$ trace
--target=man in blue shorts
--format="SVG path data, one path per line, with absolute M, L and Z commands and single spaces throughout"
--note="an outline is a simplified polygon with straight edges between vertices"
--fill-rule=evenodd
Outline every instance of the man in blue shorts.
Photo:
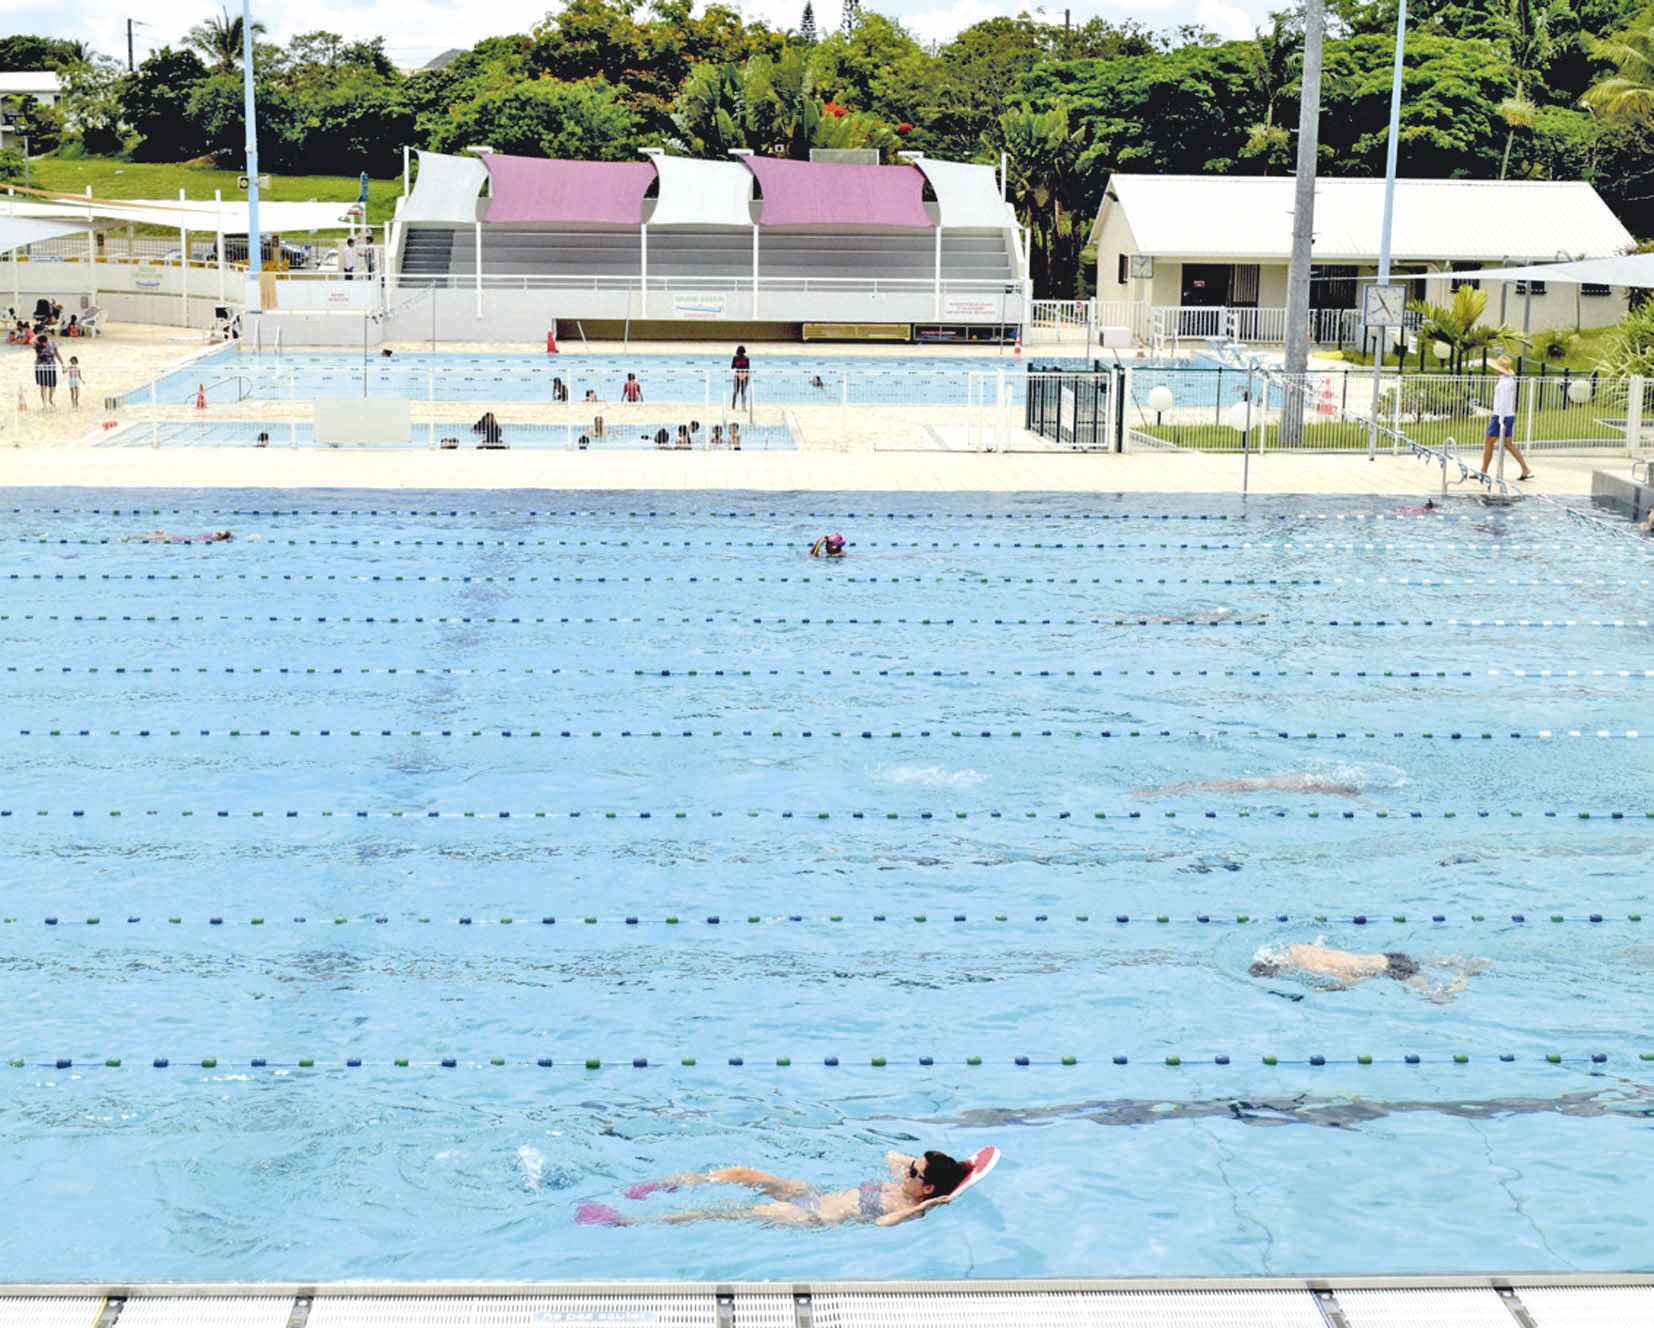
M 1517 396 L 1517 381 L 1514 374 L 1514 366 L 1509 356 L 1500 356 L 1492 365 L 1497 375 L 1493 396 L 1492 414 L 1488 422 L 1481 469 L 1485 473 L 1491 473 L 1490 466 L 1496 444 L 1502 435 L 1504 447 L 1522 467 L 1518 480 L 1529 480 L 1533 473 L 1522 454 L 1513 441 Z

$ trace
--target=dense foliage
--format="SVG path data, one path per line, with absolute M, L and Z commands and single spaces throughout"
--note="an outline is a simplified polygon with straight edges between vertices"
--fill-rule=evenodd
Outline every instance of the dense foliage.
M 642 12 L 626 0 L 572 0 L 529 32 L 487 39 L 442 66 L 403 74 L 386 57 L 382 40 L 353 43 L 321 31 L 276 46 L 255 38 L 262 164 L 276 172 L 394 175 L 405 143 L 453 152 L 484 143 L 503 152 L 625 160 L 647 145 L 710 158 L 737 148 L 803 158 L 814 147 L 876 147 L 891 161 L 906 148 L 954 158 L 1007 162 L 1010 198 L 1031 231 L 1035 276 L 1043 294 L 1083 293 L 1085 233 L 1112 171 L 1281 173 L 1293 167 L 1301 20 L 1284 12 L 1248 41 L 1225 41 L 1193 27 L 1163 33 L 1098 19 L 1070 28 L 1028 16 L 988 19 L 929 49 L 892 20 L 867 9 L 827 31 L 801 3 L 798 32 L 782 33 L 718 3 L 655 0 Z M 1486 178 L 1580 178 L 1592 181 L 1635 231 L 1654 214 L 1654 11 L 1647 0 L 1411 0 L 1399 161 L 1406 176 Z M 234 165 L 242 150 L 240 20 L 225 10 L 149 55 L 131 74 L 79 45 L 23 35 L 0 39 L 0 69 L 54 67 L 64 71 L 66 119 L 32 110 L 38 151 L 64 132 L 68 149 L 168 162 L 210 155 Z M 1386 149 L 1395 0 L 1335 0 L 1326 54 L 1320 171 L 1329 175 L 1379 172 Z

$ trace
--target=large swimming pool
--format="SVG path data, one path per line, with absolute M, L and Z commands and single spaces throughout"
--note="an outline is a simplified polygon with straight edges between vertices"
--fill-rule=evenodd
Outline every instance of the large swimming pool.
M 944 496 L 12 491 L 3 510 L 0 1003 L 6 1011 L 0 1144 L 12 1218 L 0 1227 L 0 1279 L 1147 1275 L 1651 1268 L 1646 1182 L 1654 1107 L 1654 909 L 1650 909 L 1649 556 L 1645 546 L 1539 505 L 1410 517 L 1384 501 Z M 951 1210 L 895 1230 L 575 1225 L 582 1202 L 666 1213 L 692 1196 L 622 1197 L 637 1179 L 737 1162 L 849 1187 L 915 1143 L 962 1153 L 997 1143 L 1001 1168 Z M 1455 999 L 1434 1003 L 1387 979 L 1340 991 L 1247 973 L 1258 951 L 1316 939 L 1353 950 L 1488 961 Z M 155 528 L 236 533 L 218 546 L 122 542 Z M 851 542 L 841 565 L 805 558 L 810 540 L 835 527 Z

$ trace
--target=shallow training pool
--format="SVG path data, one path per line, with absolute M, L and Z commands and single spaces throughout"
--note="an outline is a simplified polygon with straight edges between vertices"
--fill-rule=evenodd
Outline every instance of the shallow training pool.
M 3 544 L 0 1000 L 6 1013 L 0 1145 L 14 1219 L 0 1227 L 0 1278 L 701 1277 L 1348 1273 L 1648 1268 L 1654 910 L 1649 910 L 1649 557 L 1645 547 L 1538 505 L 1405 517 L 1381 501 L 1052 497 L 38 492 L 7 495 Z M 952 1210 L 895 1230 L 575 1225 L 583 1201 L 652 1214 L 720 1195 L 622 1196 L 640 1178 L 739 1162 L 848 1188 L 915 1143 L 961 1153 L 996 1142 L 1001 1169 Z M 1381 978 L 1342 992 L 1247 973 L 1257 951 L 1313 939 L 1358 951 L 1487 961 L 1450 1001 Z M 211 546 L 123 543 L 155 528 L 237 533 Z M 841 565 L 802 556 L 830 528 L 851 542 Z

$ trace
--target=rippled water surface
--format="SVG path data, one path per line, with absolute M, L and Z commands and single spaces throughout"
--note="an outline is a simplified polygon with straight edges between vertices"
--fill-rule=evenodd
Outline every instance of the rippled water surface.
M 1047 496 L 11 492 L 0 507 L 0 1041 L 0 1170 L 10 1181 L 0 1278 L 984 1276 L 1648 1269 L 1654 919 L 1646 885 L 1652 833 L 1648 548 L 1540 503 L 1412 516 L 1377 500 L 1182 500 Z M 842 1187 L 877 1173 L 886 1148 L 970 1151 L 992 1141 L 1005 1157 L 993 1179 L 941 1215 L 893 1230 L 574 1224 L 583 1201 L 660 1214 L 710 1196 L 621 1197 L 636 1179 L 739 1162 Z M 1383 978 L 1344 991 L 1247 973 L 1257 953 L 1309 941 L 1412 956 L 1442 980 L 1424 994 Z M 128 543 L 134 532 L 236 532 L 219 545 Z M 830 529 L 850 541 L 842 564 L 803 556 Z

